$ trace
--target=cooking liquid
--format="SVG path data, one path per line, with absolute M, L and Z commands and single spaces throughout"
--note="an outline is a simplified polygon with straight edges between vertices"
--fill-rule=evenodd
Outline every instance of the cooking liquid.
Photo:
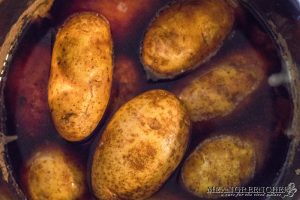
M 73 0 L 68 2 L 62 1 L 56 1 L 50 13 L 50 18 L 37 21 L 32 24 L 21 40 L 9 66 L 5 91 L 5 103 L 7 111 L 7 135 L 18 135 L 18 140 L 9 144 L 7 149 L 13 172 L 18 183 L 24 188 L 22 181 L 23 168 L 27 160 L 37 149 L 54 144 L 59 144 L 64 148 L 71 149 L 81 162 L 89 164 L 89 156 L 92 151 L 91 146 L 99 137 L 103 128 L 115 111 L 125 102 L 144 91 L 157 88 L 175 91 L 183 77 L 188 77 L 189 73 L 173 80 L 156 82 L 148 81 L 140 63 L 139 54 L 140 43 L 148 24 L 158 10 L 169 2 L 162 0 L 105 1 L 101 0 L 91 0 L 85 1 Z M 110 21 L 114 40 L 114 56 L 115 60 L 114 73 L 114 80 L 111 100 L 105 116 L 92 136 L 83 142 L 75 143 L 70 143 L 62 139 L 56 131 L 52 123 L 47 100 L 47 87 L 49 75 L 52 48 L 58 28 L 69 15 L 80 11 L 93 11 L 102 13 Z M 263 127 L 268 130 L 263 136 L 254 133 L 253 137 L 262 137 L 271 147 L 271 151 L 263 152 L 267 157 L 263 170 L 256 175 L 253 181 L 248 184 L 252 186 L 271 186 L 283 165 L 287 153 L 289 141 L 284 133 L 288 126 L 291 118 L 292 103 L 287 89 L 283 86 L 271 87 L 266 80 L 264 85 L 251 96 L 251 101 L 245 108 L 221 120 L 211 120 L 193 126 L 190 143 L 185 157 L 187 157 L 200 142 L 216 133 L 235 131 L 236 132 Z M 272 66 L 268 71 L 268 75 L 281 72 L 281 65 L 274 45 L 255 19 L 245 10 L 239 8 L 236 12 L 237 20 L 233 30 L 218 53 L 212 60 L 222 57 L 227 51 L 238 50 L 248 47 L 254 48 L 266 57 Z M 184 191 L 179 182 L 180 166 L 156 195 L 149 199 L 178 200 L 187 200 L 200 199 Z M 208 70 L 210 66 L 206 64 L 197 69 L 195 73 Z M 83 199 L 92 199 L 92 194 L 88 193 Z M 264 197 L 254 197 L 259 199 Z

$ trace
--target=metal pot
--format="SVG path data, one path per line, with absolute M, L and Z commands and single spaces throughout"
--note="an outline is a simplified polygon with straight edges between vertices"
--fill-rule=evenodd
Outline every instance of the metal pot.
M 239 0 L 255 16 L 272 38 L 276 44 L 280 55 L 282 65 L 284 70 L 279 74 L 275 74 L 288 88 L 292 97 L 293 105 L 293 119 L 291 124 L 286 133 L 290 140 L 289 150 L 284 164 L 273 186 L 286 186 L 290 183 L 294 183 L 298 190 L 290 199 L 296 200 L 300 199 L 300 103 L 300 32 L 300 2 L 296 0 Z M 22 34 L 26 31 L 32 21 L 45 16 L 47 12 L 53 4 L 53 0 L 4 0 L 0 1 L 0 44 L 2 44 L 0 51 L 0 86 L 1 90 L 0 97 L 0 132 L 0 148 L 1 154 L 0 163 L 2 179 L 6 182 L 19 199 L 26 199 L 15 180 L 8 162 L 6 150 L 6 144 L 10 141 L 15 139 L 15 136 L 6 136 L 5 122 L 6 118 L 3 97 L 3 89 L 6 77 L 7 66 L 15 49 L 18 47 L 18 41 L 22 38 Z M 277 199 L 274 197 L 267 197 L 267 199 Z

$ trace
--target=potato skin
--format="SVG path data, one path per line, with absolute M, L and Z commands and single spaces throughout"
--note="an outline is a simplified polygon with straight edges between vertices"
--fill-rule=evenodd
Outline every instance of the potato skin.
M 241 139 L 236 136 L 229 136 L 223 135 L 218 137 L 206 140 L 198 146 L 194 152 L 188 157 L 183 166 L 181 173 L 181 179 L 184 186 L 188 191 L 199 197 L 212 198 L 217 198 L 218 194 L 208 193 L 208 187 L 237 187 L 245 184 L 254 177 L 256 166 L 256 155 L 255 148 L 251 143 Z
M 199 122 L 224 117 L 234 112 L 242 103 L 246 101 L 249 96 L 261 86 L 266 77 L 266 70 L 267 64 L 258 52 L 252 49 L 248 49 L 241 51 L 231 52 L 219 61 L 212 64 L 212 69 L 206 73 L 191 79 L 178 93 L 179 98 L 183 101 L 187 108 L 193 122 Z
M 91 178 L 93 191 L 97 198 L 105 200 L 108 199 L 146 199 L 159 189 L 179 164 L 183 156 L 188 144 L 190 122 L 188 116 L 184 107 L 178 99 L 173 94 L 163 90 L 152 90 L 139 95 L 122 106 L 115 114 L 104 131 L 96 147 L 93 157 L 91 172 Z
M 113 64 L 112 57 L 112 42 L 109 24 L 104 18 L 93 13 L 84 12 L 71 16 L 64 24 L 62 28 L 58 32 L 54 46 L 52 58 L 50 78 L 48 88 L 48 101 L 51 111 L 53 120 L 56 128 L 62 137 L 69 141 L 80 141 L 88 137 L 96 127 L 103 116 L 107 106 L 110 97 L 110 93 L 112 82 L 112 68 Z
M 120 108 L 124 103 L 138 95 L 142 90 L 142 89 L 145 84 L 146 80 L 143 79 L 143 73 L 138 62 L 131 57 L 124 54 L 115 55 L 115 61 L 113 73 L 113 85 L 111 95 L 110 105 L 113 112 Z
M 52 135 L 55 129 L 51 122 L 51 116 L 47 100 L 47 91 L 49 72 L 49 68 L 51 61 L 51 53 L 47 48 L 49 47 L 43 43 L 32 46 L 32 44 L 36 44 L 36 41 L 31 40 L 27 43 L 22 45 L 20 48 L 24 50 L 17 54 L 10 67 L 5 88 L 5 105 L 7 110 L 8 120 L 14 126 L 10 130 L 13 134 L 17 134 L 21 141 L 29 141 L 31 145 L 33 140 L 39 139 L 43 137 Z
M 75 160 L 71 154 L 63 149 L 59 146 L 46 146 L 46 147 L 38 149 L 26 163 L 25 176 L 25 180 L 24 180 L 28 195 L 32 200 L 75 200 L 82 199 L 85 194 L 86 190 L 86 182 L 85 178 L 84 169 L 80 164 L 79 161 Z
M 210 58 L 219 48 L 224 40 L 231 30 L 234 20 L 233 9 L 229 6 L 225 0 L 189 0 L 185 1 L 180 1 L 161 11 L 156 19 L 149 26 L 144 38 L 141 50 L 141 60 L 150 78 L 154 80 L 161 79 L 170 79 L 186 71 L 193 69 Z
M 11 186 L 6 183 L 2 180 L 0 180 L 0 199 L 3 200 L 18 200 L 17 195 L 16 197 L 15 191 L 12 190 Z
M 132 44 L 137 45 L 139 44 L 140 35 L 142 29 L 144 31 L 145 21 L 149 21 L 156 11 L 158 9 L 163 5 L 164 1 L 160 0 L 91 0 L 87 1 L 77 0 L 71 0 L 71 4 L 67 4 L 64 2 L 60 3 L 59 7 L 63 14 L 62 18 L 69 14 L 77 12 L 80 10 L 93 11 L 101 14 L 106 17 L 109 22 L 111 27 L 111 31 L 114 39 L 114 43 L 115 49 L 122 48 L 125 46 L 130 45 L 132 48 Z

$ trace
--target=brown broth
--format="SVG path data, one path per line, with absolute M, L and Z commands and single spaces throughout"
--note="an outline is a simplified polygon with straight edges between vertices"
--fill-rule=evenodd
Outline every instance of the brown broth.
M 72 0 L 70 1 L 56 1 L 51 11 L 49 19 L 43 19 L 31 25 L 21 41 L 10 65 L 5 90 L 5 103 L 7 111 L 7 135 L 18 135 L 18 140 L 7 145 L 10 161 L 17 181 L 21 186 L 22 170 L 27 160 L 36 149 L 48 144 L 55 143 L 72 150 L 79 159 L 88 164 L 93 142 L 101 135 L 101 131 L 114 112 L 125 102 L 144 91 L 157 88 L 173 91 L 183 78 L 189 77 L 189 73 L 170 81 L 151 82 L 147 80 L 139 59 L 139 48 L 141 40 L 149 22 L 158 10 L 169 2 L 162 0 L 141 0 L 125 1 L 131 6 L 128 10 L 129 14 L 116 13 L 114 1 L 92 0 Z M 80 11 L 98 11 L 105 15 L 111 23 L 114 42 L 115 61 L 113 89 L 110 104 L 105 116 L 93 135 L 84 142 L 76 143 L 69 143 L 60 138 L 52 123 L 47 100 L 47 86 L 50 67 L 51 53 L 56 31 L 66 18 L 72 14 Z M 252 128 L 261 127 L 269 130 L 264 137 L 271 147 L 271 152 L 265 152 L 269 158 L 266 162 L 264 168 L 249 185 L 270 186 L 275 179 L 286 157 L 289 141 L 284 133 L 290 123 L 292 106 L 289 94 L 285 87 L 270 87 L 267 82 L 251 98 L 251 102 L 243 109 L 239 110 L 234 114 L 220 120 L 212 120 L 193 127 L 190 144 L 186 156 L 202 141 L 218 132 L 247 130 Z M 227 52 L 233 49 L 237 50 L 247 47 L 251 47 L 262 53 L 270 62 L 272 67 L 268 71 L 268 75 L 281 71 L 281 65 L 274 44 L 252 16 L 242 9 L 236 11 L 237 21 L 234 29 L 219 52 L 212 60 L 220 58 Z M 180 200 L 188 200 L 199 199 L 184 191 L 178 181 L 180 166 L 158 193 L 149 199 Z M 210 69 L 206 64 L 195 71 L 205 71 Z M 91 199 L 90 195 L 84 199 Z

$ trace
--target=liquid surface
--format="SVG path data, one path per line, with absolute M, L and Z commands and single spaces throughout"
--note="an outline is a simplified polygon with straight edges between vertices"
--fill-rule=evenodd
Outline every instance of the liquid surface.
M 23 167 L 32 154 L 39 148 L 52 143 L 58 144 L 67 149 L 71 149 L 81 162 L 89 164 L 89 157 L 93 143 L 101 135 L 101 131 L 112 115 L 122 104 L 144 91 L 158 88 L 176 92 L 183 79 L 188 78 L 189 74 L 184 75 L 174 80 L 157 82 L 148 81 L 141 65 L 139 55 L 140 42 L 149 23 L 158 10 L 169 2 L 162 0 L 149 0 L 115 1 L 93 0 L 84 1 L 72 0 L 67 3 L 63 1 L 56 1 L 48 19 L 44 19 L 31 25 L 21 41 L 10 65 L 5 90 L 5 103 L 7 111 L 7 135 L 18 135 L 18 140 L 8 145 L 8 152 L 10 160 L 17 181 L 23 189 L 25 186 L 21 184 Z M 95 11 L 107 17 L 111 25 L 114 42 L 115 60 L 112 96 L 109 107 L 104 118 L 93 135 L 88 140 L 78 143 L 69 143 L 63 140 L 56 131 L 52 122 L 47 100 L 47 89 L 52 48 L 56 33 L 59 27 L 68 16 L 79 11 Z M 264 152 L 268 158 L 262 170 L 249 185 L 256 186 L 270 186 L 276 178 L 285 159 L 289 142 L 284 133 L 290 122 L 292 105 L 288 91 L 283 87 L 270 87 L 266 81 L 259 91 L 251 96 L 251 103 L 236 113 L 222 120 L 210 121 L 193 126 L 190 144 L 186 156 L 190 154 L 197 145 L 205 139 L 215 135 L 213 133 L 246 130 L 253 128 L 262 127 L 268 130 L 264 136 L 254 134 L 253 137 L 263 137 L 271 147 L 271 152 Z M 238 8 L 236 12 L 237 21 L 232 32 L 218 53 L 212 60 L 220 58 L 229 51 L 238 51 L 248 47 L 254 48 L 262 54 L 270 63 L 271 67 L 268 71 L 268 75 L 280 72 L 281 68 L 280 61 L 277 55 L 275 47 L 268 36 L 259 25 L 257 21 L 245 10 Z M 180 200 L 189 200 L 200 199 L 191 195 L 182 188 L 178 180 L 180 170 L 180 166 L 159 192 L 149 199 Z M 195 73 L 209 70 L 209 63 L 198 69 Z M 88 194 L 84 199 L 91 199 L 92 194 Z

